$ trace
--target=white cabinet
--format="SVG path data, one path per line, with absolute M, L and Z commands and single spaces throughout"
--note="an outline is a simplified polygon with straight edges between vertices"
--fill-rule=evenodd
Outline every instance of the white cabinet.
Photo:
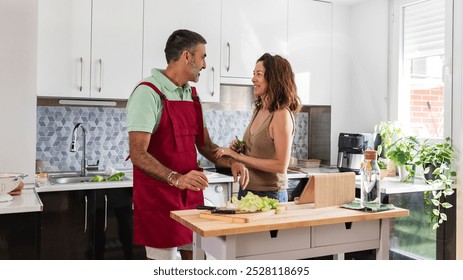
M 327 2 L 302 0 L 288 0 L 288 57 L 296 76 L 296 81 L 298 88 L 298 93 L 304 105 L 331 105 L 332 59 L 332 4 Z
M 143 0 L 40 0 L 38 14 L 38 96 L 55 97 L 109 99 L 127 99 L 136 84 L 142 77 L 142 56 Z
M 247 84 L 251 84 L 252 73 L 257 59 L 265 53 L 279 54 L 286 57 L 287 53 L 287 16 L 288 0 L 273 0 L 270 2 L 267 0 L 222 0 L 222 9 L 221 72 L 222 83 L 235 83 L 234 80 L 228 78 L 237 78 Z
M 220 27 L 221 5 L 220 1 L 214 0 L 171 0 L 167 1 L 159 0 L 145 0 L 144 46 L 143 63 L 143 75 L 147 76 L 151 75 L 151 69 L 156 68 L 165 69 L 167 64 L 164 51 L 165 45 L 168 38 L 172 32 L 178 29 L 187 29 L 201 34 L 207 40 L 206 49 L 206 68 L 201 71 L 200 79 L 198 83 L 191 83 L 192 86 L 196 86 L 202 102 L 220 102 L 220 83 L 219 79 L 220 65 Z

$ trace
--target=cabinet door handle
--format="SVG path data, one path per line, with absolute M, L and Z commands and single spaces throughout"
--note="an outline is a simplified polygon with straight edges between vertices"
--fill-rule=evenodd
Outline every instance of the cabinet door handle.
M 86 233 L 87 231 L 88 215 L 88 199 L 86 195 L 84 198 L 85 203 L 85 207 L 84 216 L 85 216 L 84 221 L 84 231 L 82 232 Z
M 84 66 L 83 57 L 80 57 L 81 70 L 80 85 L 79 91 L 82 92 L 83 88 L 83 70 Z
M 227 42 L 228 54 L 228 63 L 226 68 L 227 72 L 228 72 L 230 68 L 231 56 L 231 47 L 229 42 Z
M 214 96 L 215 92 L 214 89 L 215 91 L 215 71 L 214 67 L 211 67 L 212 75 L 212 87 L 211 96 Z
M 105 213 L 104 226 L 104 230 L 106 233 L 108 221 L 108 215 L 107 217 L 108 211 L 108 200 L 107 195 L 104 196 L 105 202 Z
M 102 63 L 102 59 L 99 59 L 100 71 L 100 75 L 99 79 L 100 78 L 98 91 L 101 92 L 102 92 L 102 67 L 103 67 Z

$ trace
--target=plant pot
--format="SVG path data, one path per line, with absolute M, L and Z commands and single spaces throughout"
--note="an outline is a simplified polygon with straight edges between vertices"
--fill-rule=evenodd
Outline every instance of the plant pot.
M 386 176 L 387 178 L 388 172 L 388 170 L 386 169 L 380 169 L 380 180 L 383 180 Z
M 423 167 L 424 169 L 429 168 L 429 172 L 425 174 L 424 175 L 425 180 L 428 181 L 430 180 L 433 181 L 436 179 L 436 175 L 432 174 L 435 170 L 436 168 L 433 164 L 429 163 Z
M 414 182 L 415 172 L 415 168 L 417 167 L 413 164 L 414 165 L 403 165 L 398 167 L 399 175 L 399 180 L 402 182 L 410 182 L 410 183 Z
M 388 159 L 386 159 L 387 167 L 387 177 L 393 177 L 397 176 L 397 169 L 395 164 L 392 160 Z

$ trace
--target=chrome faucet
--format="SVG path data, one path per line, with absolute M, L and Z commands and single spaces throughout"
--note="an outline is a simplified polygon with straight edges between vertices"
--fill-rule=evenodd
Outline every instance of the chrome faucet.
M 86 128 L 81 124 L 83 123 L 77 123 L 74 128 L 72 134 L 72 140 L 70 150 L 72 152 L 76 152 L 77 133 L 76 133 L 79 127 L 82 129 L 83 137 L 83 151 L 81 167 L 81 176 L 87 176 L 88 174 L 88 170 L 97 170 L 98 168 L 99 160 L 98 160 L 96 165 L 88 165 L 87 154 L 86 155 L 87 145 L 87 141 L 86 136 L 87 132 Z

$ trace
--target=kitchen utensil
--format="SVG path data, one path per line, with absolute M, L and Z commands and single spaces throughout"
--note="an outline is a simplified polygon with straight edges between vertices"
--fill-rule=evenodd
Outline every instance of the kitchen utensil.
M 227 209 L 213 209 L 212 208 L 211 213 L 216 214 L 236 214 L 237 212 L 238 211 Z
M 355 172 L 345 172 L 343 173 L 334 173 L 318 174 L 311 176 L 307 184 L 304 188 L 300 196 L 294 198 L 295 204 L 314 203 L 315 208 L 334 206 L 338 206 L 351 201 L 355 199 L 355 190 L 356 186 L 355 179 Z
M 262 211 L 252 212 L 235 212 L 235 214 L 226 214 L 212 213 L 213 209 L 212 211 L 204 211 L 199 214 L 199 217 L 202 218 L 215 220 L 222 221 L 237 223 L 247 223 L 261 219 L 267 217 L 272 216 L 276 214 L 276 210 L 271 210 L 263 212 Z M 221 211 L 226 211 L 225 209 Z M 235 210 L 230 210 L 233 211 Z
M 26 175 L 19 173 L 0 173 L 0 202 L 7 202 L 13 200 L 12 196 L 8 194 L 10 192 L 17 188 L 20 183 L 27 175 Z
M 232 209 L 220 208 L 218 208 L 214 206 L 208 206 L 198 205 L 196 208 L 196 209 L 201 210 L 209 210 L 212 212 L 210 213 L 219 214 L 235 214 L 238 212 Z

